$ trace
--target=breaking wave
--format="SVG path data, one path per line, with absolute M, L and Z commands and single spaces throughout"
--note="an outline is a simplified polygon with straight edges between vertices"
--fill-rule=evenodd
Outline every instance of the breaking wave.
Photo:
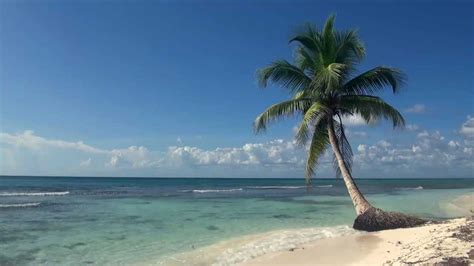
M 232 192 L 241 191 L 244 189 L 240 188 L 235 188 L 237 189 L 206 189 L 198 190 L 200 189 L 188 190 L 181 190 L 178 192 L 184 192 L 201 193 L 211 193 L 228 192 Z
M 397 189 L 406 190 L 422 190 L 423 188 L 422 186 L 419 186 L 415 187 L 403 187 Z
M 245 188 L 232 188 L 230 189 L 202 189 L 178 190 L 178 192 L 187 193 L 213 193 L 228 192 L 232 192 L 243 191 L 244 189 Z M 256 190 L 261 189 L 261 190 L 284 189 L 304 189 L 308 187 L 306 186 L 246 186 L 245 189 Z M 320 188 L 329 188 L 334 186 L 332 185 L 319 185 L 313 187 Z
M 244 236 L 227 240 L 191 251 L 173 255 L 157 263 L 161 265 L 176 264 L 176 262 L 186 265 L 233 265 L 241 263 L 270 252 L 292 249 L 306 243 L 326 238 L 330 238 L 347 235 L 362 234 L 347 226 L 334 226 L 336 227 L 313 228 L 295 229 L 279 230 L 253 235 Z
M 306 188 L 306 186 L 249 186 L 246 188 L 255 189 L 295 189 Z
M 23 203 L 19 204 L 0 204 L 0 208 L 12 208 L 29 207 L 35 207 L 40 205 L 40 203 Z
M 3 197 L 12 196 L 61 196 L 68 195 L 69 193 L 69 191 L 64 191 L 60 192 L 0 192 L 0 196 L 5 196 Z

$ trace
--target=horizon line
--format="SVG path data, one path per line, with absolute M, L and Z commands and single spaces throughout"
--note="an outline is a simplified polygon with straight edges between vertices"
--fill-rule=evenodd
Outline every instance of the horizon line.
M 176 177 L 168 176 L 170 177 L 163 176 L 159 177 L 133 176 L 85 176 L 63 175 L 5 175 L 1 174 L 0 178 L 5 177 L 30 177 L 39 178 L 43 177 L 62 178 L 60 177 L 67 178 L 117 178 L 145 179 L 303 179 L 304 181 L 304 177 L 242 177 L 180 177 L 174 176 Z M 474 175 L 473 177 L 412 177 L 390 178 L 379 178 L 381 177 L 374 178 L 368 177 L 358 178 L 354 179 L 364 180 L 368 179 L 375 180 L 379 179 L 383 180 L 400 179 L 474 179 Z M 343 179 L 340 177 L 330 177 L 332 178 L 324 177 L 314 178 L 315 179 L 328 179 L 326 180 Z

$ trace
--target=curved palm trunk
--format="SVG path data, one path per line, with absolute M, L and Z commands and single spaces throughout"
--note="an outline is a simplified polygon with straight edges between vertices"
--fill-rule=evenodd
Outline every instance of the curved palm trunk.
M 346 166 L 343 159 L 341 152 L 339 148 L 338 141 L 335 134 L 334 126 L 331 120 L 330 125 L 328 129 L 329 139 L 338 163 L 346 187 L 354 205 L 357 215 L 362 214 L 371 208 L 373 208 L 372 206 L 365 198 L 358 188 L 354 181 L 350 172 Z

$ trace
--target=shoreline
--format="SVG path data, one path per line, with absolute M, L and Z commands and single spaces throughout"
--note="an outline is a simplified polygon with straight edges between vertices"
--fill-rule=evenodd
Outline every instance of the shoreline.
M 373 232 L 356 231 L 347 225 L 293 229 L 287 229 L 272 231 L 229 239 L 207 246 L 169 256 L 157 263 L 161 265 L 242 265 L 246 266 L 269 265 L 382 265 L 428 264 L 443 265 L 457 263 L 456 265 L 467 265 L 474 264 L 474 247 L 469 244 L 473 241 L 474 223 L 474 195 L 466 194 L 454 199 L 445 206 L 450 210 L 454 211 L 464 218 L 456 218 L 430 222 L 417 227 L 396 229 Z M 148 262 L 143 264 L 157 264 Z
M 474 218 L 457 218 L 411 228 L 396 229 L 323 239 L 299 246 L 293 249 L 269 253 L 264 255 L 244 262 L 238 265 L 248 266 L 265 265 L 372 265 L 395 265 L 418 264 L 441 265 L 472 265 L 474 261 L 474 248 L 470 245 L 473 240 Z
M 239 265 L 243 266 L 298 265 L 400 265 L 415 264 L 442 265 L 474 265 L 474 246 L 472 246 L 474 227 L 474 217 L 443 220 L 415 227 L 387 230 L 375 232 L 363 232 L 344 226 L 287 230 L 279 230 L 227 240 L 188 252 L 178 254 L 158 263 L 160 265 Z M 149 261 L 143 265 L 154 264 Z

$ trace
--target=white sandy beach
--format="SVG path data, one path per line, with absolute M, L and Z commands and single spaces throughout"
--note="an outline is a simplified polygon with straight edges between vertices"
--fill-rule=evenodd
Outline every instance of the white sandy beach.
M 474 226 L 474 220 L 471 216 L 474 212 L 474 195 L 464 195 L 452 201 L 448 207 L 464 214 L 466 218 L 458 218 L 411 228 L 388 230 L 372 233 L 357 231 L 345 226 L 322 228 L 312 228 L 289 230 L 280 230 L 228 240 L 176 256 L 159 264 L 166 265 L 243 265 L 247 266 L 266 265 L 399 265 L 411 264 L 470 265 L 474 260 L 474 249 L 472 245 Z
M 440 224 L 434 224 L 413 228 L 389 230 L 378 232 L 324 239 L 308 244 L 300 246 L 291 251 L 283 251 L 267 254 L 241 264 L 246 266 L 255 265 L 374 265 L 391 264 L 395 265 L 414 264 L 433 264 L 443 262 L 448 262 L 448 258 L 456 258 L 458 262 L 468 263 L 469 259 L 472 265 L 474 256 L 472 249 L 472 230 L 474 230 L 474 220 L 465 218 L 446 221 Z M 450 259 L 450 265 L 454 260 Z
M 325 230 L 325 238 L 307 242 L 300 245 L 282 250 L 278 243 L 291 241 L 291 237 L 296 238 L 310 236 L 310 232 L 298 231 L 278 231 L 227 241 L 175 257 L 159 264 L 164 265 L 240 265 L 244 266 L 273 265 L 405 265 L 409 264 L 436 265 L 472 265 L 474 261 L 474 252 L 472 244 L 474 225 L 474 218 L 458 218 L 438 223 L 412 228 L 388 230 L 370 233 L 345 231 L 342 227 L 337 234 L 345 234 L 341 236 L 332 236 L 333 232 Z M 272 251 L 273 248 L 280 251 Z M 263 248 L 266 244 L 268 249 Z M 272 243 L 269 247 L 267 243 Z M 292 246 L 291 242 L 287 245 Z
M 474 249 L 473 242 L 474 220 L 472 216 L 474 212 L 474 194 L 459 197 L 450 203 L 449 207 L 468 217 L 450 220 L 435 224 L 430 224 L 414 228 L 398 229 L 352 235 L 323 239 L 306 244 L 290 250 L 268 253 L 264 255 L 242 263 L 247 266 L 256 265 L 383 265 L 427 264 L 454 265 L 472 265 L 474 261 Z

